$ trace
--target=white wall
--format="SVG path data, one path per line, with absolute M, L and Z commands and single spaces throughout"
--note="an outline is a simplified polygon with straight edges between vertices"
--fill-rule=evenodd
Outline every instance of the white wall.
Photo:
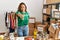
M 43 3 L 46 4 L 46 0 L 43 0 Z
M 7 30 L 5 26 L 5 22 L 4 24 L 5 20 L 4 22 L 5 17 L 4 19 L 6 10 L 7 12 L 14 11 L 16 12 L 18 6 L 20 2 L 23 2 L 27 5 L 28 9 L 27 9 L 30 15 L 30 16 L 35 17 L 36 17 L 37 21 L 41 21 L 42 23 L 42 12 L 43 4 L 43 0 L 0 0 L 0 32 L 5 32 Z

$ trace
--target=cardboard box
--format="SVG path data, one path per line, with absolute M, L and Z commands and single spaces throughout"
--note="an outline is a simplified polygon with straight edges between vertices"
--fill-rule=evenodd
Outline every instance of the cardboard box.
M 29 19 L 29 23 L 35 23 L 36 22 L 36 18 L 34 17 L 30 17 Z
M 34 29 L 35 25 L 35 23 L 29 23 L 29 36 L 33 36 Z
M 52 9 L 56 9 L 56 5 L 52 5 Z
M 49 38 L 55 38 L 55 33 L 50 32 L 49 34 Z
M 60 0 L 46 0 L 46 3 L 49 4 L 56 3 L 60 2 Z
M 38 26 L 37 29 L 39 31 L 43 31 L 43 26 Z
M 54 0 L 54 3 L 56 3 L 60 2 L 60 0 Z
M 50 37 L 54 38 L 55 36 L 55 31 L 53 27 L 51 25 L 48 30 L 49 30 L 49 37 Z
M 43 15 L 43 20 L 46 21 L 47 20 L 47 16 L 45 15 Z
M 51 4 L 52 2 L 52 0 L 46 0 L 47 5 L 48 4 Z
M 29 36 L 33 36 L 34 28 L 29 28 Z
M 46 8 L 46 13 L 49 14 L 50 14 L 51 10 L 50 9 L 52 8 L 48 7 L 50 8 Z
M 35 27 L 35 23 L 29 23 L 29 28 L 34 28 Z
M 38 31 L 42 31 L 46 32 L 46 25 L 44 25 L 40 24 L 42 25 L 37 25 Z
M 48 32 L 55 33 L 55 30 L 51 25 L 48 30 L 50 31 Z
M 56 39 L 60 40 L 60 29 L 57 29 L 56 32 L 55 39 Z
M 49 37 L 55 39 L 56 40 L 60 40 L 60 29 L 59 28 L 55 30 L 54 29 L 51 25 L 49 28 L 49 33 L 50 31 L 49 36 Z
M 29 23 L 29 36 L 33 36 L 34 29 L 35 25 L 35 23 Z
M 35 26 L 37 29 L 38 25 L 42 25 L 42 23 L 38 21 L 36 23 L 35 21 Z
M 50 39 L 46 39 L 49 40 L 56 40 L 53 38 L 48 38 Z

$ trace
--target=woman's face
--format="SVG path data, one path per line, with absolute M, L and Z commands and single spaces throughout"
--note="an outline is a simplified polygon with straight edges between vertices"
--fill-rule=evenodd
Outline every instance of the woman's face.
M 22 4 L 21 7 L 21 11 L 24 12 L 25 12 L 25 8 L 26 10 L 25 5 Z

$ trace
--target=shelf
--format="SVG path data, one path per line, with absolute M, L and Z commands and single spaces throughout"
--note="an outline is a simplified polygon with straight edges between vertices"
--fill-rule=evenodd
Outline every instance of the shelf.
M 56 3 L 54 3 L 48 4 L 44 4 L 44 6 L 51 5 L 53 5 L 60 4 L 60 2 Z
M 59 19 L 60 21 L 60 18 L 56 18 L 54 19 Z M 54 18 L 53 16 L 52 18 Z
M 44 13 L 42 14 L 45 15 L 50 16 L 50 14 Z
M 45 9 L 45 10 L 43 10 L 44 13 L 43 13 L 43 23 L 45 22 L 44 18 L 45 19 L 45 17 L 47 17 L 46 19 L 46 21 L 49 21 L 50 24 L 50 21 L 49 21 L 52 18 L 52 11 L 51 11 L 52 9 L 58 9 L 60 2 L 57 3 L 56 1 L 55 3 L 50 3 L 51 4 L 47 3 L 47 4 L 43 4 L 43 9 Z M 57 20 L 60 19 L 60 18 L 54 18 L 57 19 Z M 49 16 L 49 20 L 47 20 Z M 50 2 L 49 0 L 48 1 Z M 51 0 L 52 1 L 52 0 Z

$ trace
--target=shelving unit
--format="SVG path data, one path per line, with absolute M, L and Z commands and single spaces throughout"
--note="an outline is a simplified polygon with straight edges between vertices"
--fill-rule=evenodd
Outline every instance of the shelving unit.
M 43 5 L 43 25 L 45 21 L 46 22 L 49 22 L 50 24 L 50 18 L 53 18 L 52 16 L 53 10 L 53 9 L 57 9 L 55 10 L 54 11 L 58 10 L 56 11 L 59 11 L 60 7 L 59 4 L 60 6 L 60 0 L 46 0 L 46 4 Z M 60 18 L 55 18 L 56 19 L 58 20 Z M 55 2 L 54 3 L 54 1 L 55 1 Z
M 44 4 L 44 6 L 51 5 L 53 5 L 60 4 L 60 2 L 56 3 L 54 3 L 48 4 Z
M 42 14 L 45 15 L 50 16 L 50 14 L 44 13 Z
M 60 1 L 60 0 L 46 0 L 47 5 L 48 4 L 59 3 Z

